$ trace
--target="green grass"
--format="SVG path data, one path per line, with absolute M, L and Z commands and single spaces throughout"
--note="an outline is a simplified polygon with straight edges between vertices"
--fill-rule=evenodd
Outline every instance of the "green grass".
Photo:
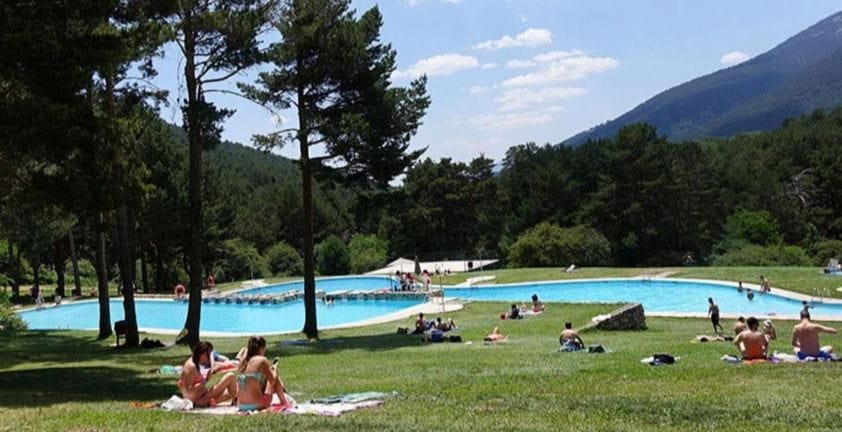
M 114 350 L 88 332 L 29 332 L 0 335 L 0 430 L 148 430 L 163 431 L 212 430 L 452 431 L 525 430 L 779 430 L 796 426 L 803 430 L 838 430 L 842 417 L 840 364 L 729 365 L 718 360 L 723 354 L 736 352 L 728 343 L 691 344 L 693 336 L 711 331 L 707 320 L 650 318 L 647 331 L 623 332 L 588 331 L 582 334 L 587 343 L 600 343 L 613 352 L 597 355 L 556 353 L 558 331 L 566 319 L 580 326 L 592 316 L 610 310 L 613 305 L 551 305 L 546 313 L 516 322 L 496 319 L 506 303 L 473 303 L 452 315 L 464 340 L 474 344 L 421 344 L 416 336 L 394 334 L 397 325 L 410 325 L 410 320 L 362 328 L 323 332 L 321 341 L 304 346 L 282 346 L 279 337 L 270 338 L 268 356 L 281 355 L 280 370 L 288 388 L 299 400 L 338 393 L 371 390 L 401 393 L 382 407 L 351 413 L 338 418 L 271 415 L 213 417 L 130 408 L 129 401 L 163 401 L 175 392 L 175 379 L 145 372 L 162 364 L 181 364 L 189 354 L 185 347 L 156 350 Z M 638 361 L 659 351 L 683 357 L 676 366 L 652 367 Z M 478 341 L 498 324 L 511 341 L 503 345 L 485 346 Z M 242 338 L 212 340 L 220 352 L 232 354 L 245 342 Z M 779 332 L 784 338 L 793 322 L 778 322 Z M 788 350 L 786 339 L 773 342 L 773 349 Z M 822 341 L 842 346 L 842 336 L 832 336 Z
M 595 267 L 580 269 L 573 273 L 564 273 L 563 268 L 529 268 L 507 269 L 479 272 L 453 274 L 442 279 L 445 285 L 457 284 L 466 281 L 469 276 L 492 275 L 496 276 L 492 282 L 497 284 L 536 281 L 620 277 L 633 277 L 650 274 L 670 273 L 671 278 L 691 278 L 734 281 L 742 281 L 752 284 L 759 284 L 759 275 L 764 275 L 770 279 L 773 287 L 786 289 L 812 296 L 814 288 L 827 289 L 833 298 L 842 298 L 842 292 L 837 292 L 836 287 L 842 287 L 842 276 L 826 276 L 818 267 L 669 267 L 647 268 L 606 268 Z M 433 283 L 438 286 L 439 278 L 433 277 Z

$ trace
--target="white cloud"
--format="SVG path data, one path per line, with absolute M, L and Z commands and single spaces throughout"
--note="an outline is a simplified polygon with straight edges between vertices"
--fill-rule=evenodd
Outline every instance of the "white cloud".
M 724 65 L 728 66 L 732 66 L 743 62 L 751 58 L 750 56 L 742 52 L 738 51 L 734 51 L 726 54 L 721 57 L 720 62 Z
M 489 62 L 490 63 L 485 63 L 481 65 L 481 68 L 484 69 L 493 69 L 497 67 L 498 65 L 497 63 L 493 63 Z
M 420 60 L 407 69 L 403 70 L 398 70 L 393 73 L 393 78 L 414 78 L 426 74 L 427 76 L 446 75 L 461 71 L 479 67 L 479 61 L 474 57 L 451 53 L 438 55 Z
M 496 40 L 488 40 L 475 45 L 473 49 L 481 49 L 493 51 L 505 48 L 518 47 L 532 47 L 546 45 L 551 43 L 553 38 L 552 32 L 547 29 L 538 29 L 530 28 L 513 37 L 506 35 Z
M 561 82 L 581 79 L 591 75 L 614 69 L 619 66 L 619 61 L 608 57 L 591 57 L 579 51 L 566 52 L 562 51 L 558 51 L 536 56 L 536 60 L 542 63 L 538 71 L 513 77 L 503 82 L 502 87 L 546 86 Z
M 531 111 L 529 112 L 483 115 L 484 116 L 473 116 L 466 119 L 464 123 L 486 130 L 513 129 L 550 123 L 553 119 L 552 115 L 543 111 Z
M 528 17 L 524 13 L 520 13 L 518 16 L 520 22 L 524 23 L 528 21 Z
M 506 62 L 505 66 L 510 69 L 525 68 L 529 68 L 537 65 L 537 63 L 533 61 L 529 60 L 520 60 L 516 59 L 514 60 L 510 60 Z
M 563 59 L 573 57 L 580 56 L 584 56 L 586 53 L 580 50 L 574 50 L 570 51 L 553 51 L 542 54 L 536 55 L 533 59 L 537 62 L 542 63 L 546 63 Z
M 585 94 L 587 90 L 577 87 L 547 87 L 539 89 L 529 89 L 525 88 L 511 89 L 506 91 L 494 100 L 500 104 L 499 111 L 504 112 L 522 110 L 528 109 L 536 105 L 544 105 Z M 562 107 L 554 106 L 549 106 L 544 111 L 559 111 Z
M 483 93 L 491 89 L 487 86 L 472 86 L 468 88 L 468 92 L 472 94 L 478 94 Z

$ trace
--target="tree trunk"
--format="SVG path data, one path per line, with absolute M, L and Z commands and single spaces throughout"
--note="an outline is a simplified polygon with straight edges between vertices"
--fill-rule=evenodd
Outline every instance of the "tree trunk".
M 106 339 L 112 335 L 112 329 L 110 319 L 110 304 L 109 302 L 107 265 L 105 251 L 104 217 L 102 213 L 98 213 L 95 227 L 96 251 L 96 264 L 98 287 L 99 308 L 100 312 L 98 339 Z
M 156 281 L 155 292 L 165 292 L 168 285 L 165 279 L 165 271 L 162 254 L 157 249 L 155 253 L 156 265 Z
M 12 265 L 12 301 L 18 301 L 20 294 L 20 263 L 21 259 L 20 252 L 20 247 L 18 246 L 17 250 L 13 253 L 13 246 L 11 242 L 9 245 L 9 253 L 10 261 Z
M 127 183 L 125 170 L 121 166 L 118 159 L 114 157 L 113 166 L 118 182 L 117 192 L 120 202 L 117 212 L 117 249 L 119 257 L 119 264 L 123 298 L 124 318 L 126 325 L 125 345 L 130 347 L 140 345 L 134 299 L 134 277 L 135 267 L 130 245 L 127 197 L 127 192 L 121 187 Z M 110 120 L 112 133 L 116 131 L 116 109 L 114 97 L 114 79 L 112 74 L 106 74 L 106 92 L 105 96 L 106 111 Z M 118 153 L 122 153 L 118 147 L 115 139 L 111 144 L 112 148 Z
M 140 261 L 141 279 L 142 289 L 144 293 L 150 293 L 148 275 L 148 271 L 146 257 L 146 248 L 141 245 L 140 252 Z
M 79 273 L 77 253 L 73 231 L 71 230 L 69 233 L 69 243 L 72 265 L 74 281 L 74 290 L 72 294 L 75 296 L 82 296 L 82 291 L 80 277 Z
M 131 256 L 131 251 L 129 246 L 128 229 L 128 213 L 126 204 L 122 203 L 118 211 L 118 229 L 119 233 L 118 246 L 120 253 L 120 270 L 121 276 L 124 312 L 126 327 L 126 331 L 125 346 L 138 346 L 140 341 L 138 330 L 134 299 L 134 261 Z
M 190 228 L 188 250 L 189 292 L 189 306 L 184 328 L 187 332 L 179 336 L 178 342 L 187 344 L 193 348 L 199 341 L 201 305 L 202 271 L 201 265 L 202 247 L 202 234 L 203 230 L 201 189 L 202 173 L 202 138 L 201 131 L 199 82 L 196 76 L 195 57 L 195 35 L 192 28 L 192 15 L 188 5 L 183 16 L 185 63 L 184 71 L 185 75 L 187 97 L 186 120 L 188 130 L 189 148 L 189 182 L 188 191 L 190 207 L 189 214 L 189 220 Z
M 64 297 L 66 296 L 65 289 L 65 260 L 66 262 L 63 238 L 54 242 L 54 266 L 57 278 L 57 285 L 55 294 Z
M 318 339 L 318 333 L 315 288 L 315 273 L 313 228 L 314 222 L 314 214 L 312 192 L 312 168 L 309 158 L 309 144 L 306 129 L 307 121 L 302 113 L 303 89 L 300 89 L 298 94 L 299 106 L 299 125 L 300 165 L 302 173 L 303 228 L 303 238 L 304 280 L 304 294 L 305 322 L 302 331 L 309 339 Z
M 34 299 L 39 297 L 40 289 L 40 274 L 41 260 L 40 255 L 36 255 L 33 260 L 32 268 L 33 272 L 33 276 L 32 297 Z

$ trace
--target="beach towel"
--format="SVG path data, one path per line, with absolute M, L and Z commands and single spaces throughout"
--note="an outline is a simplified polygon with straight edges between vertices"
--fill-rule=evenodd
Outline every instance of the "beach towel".
M 288 394 L 284 396 L 293 406 L 281 406 L 279 398 L 275 394 L 270 406 L 266 409 L 261 411 L 241 412 L 236 405 L 229 404 L 205 408 L 197 408 L 184 411 L 190 413 L 216 415 L 245 415 L 281 413 L 285 414 L 331 416 L 339 416 L 347 412 L 354 411 L 359 409 L 377 406 L 384 404 L 386 398 L 396 395 L 398 393 L 363 392 L 365 393 L 353 393 L 345 395 L 332 396 L 327 398 L 314 399 L 309 402 L 297 404 Z

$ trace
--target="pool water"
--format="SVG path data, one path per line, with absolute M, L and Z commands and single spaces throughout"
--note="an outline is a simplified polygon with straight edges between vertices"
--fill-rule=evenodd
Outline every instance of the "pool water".
M 201 331 L 242 334 L 294 332 L 302 329 L 304 321 L 304 307 L 302 299 L 278 304 L 265 305 L 255 304 L 225 304 L 203 303 L 201 311 Z M 351 323 L 389 314 L 417 305 L 421 300 L 337 300 L 333 307 L 317 302 L 317 315 L 320 328 Z M 98 329 L 99 306 L 97 301 L 69 302 L 59 307 L 20 312 L 21 316 L 31 329 Z M 139 329 L 158 329 L 178 331 L 183 328 L 188 307 L 187 303 L 170 300 L 136 300 L 136 312 Z M 111 322 L 122 320 L 124 316 L 122 299 L 113 299 L 110 303 Z
M 316 281 L 316 290 L 329 293 L 337 291 L 360 290 L 371 291 L 375 290 L 392 289 L 396 286 L 396 282 L 392 279 L 386 276 L 353 276 L 347 277 L 318 278 Z M 298 281 L 287 282 L 237 291 L 238 295 L 269 295 L 285 293 L 294 290 L 303 292 L 304 287 L 302 279 Z
M 791 299 L 772 294 L 762 294 L 752 289 L 755 295 L 752 301 L 747 300 L 745 293 L 738 293 L 735 287 L 712 283 L 661 280 L 645 281 L 635 280 L 611 280 L 533 283 L 529 284 L 503 285 L 475 288 L 448 288 L 445 295 L 470 300 L 487 300 L 531 303 L 531 294 L 537 294 L 542 302 L 605 302 L 610 303 L 633 302 L 641 303 L 646 311 L 661 312 L 706 314 L 708 309 L 707 298 L 712 297 L 719 306 L 721 314 L 759 315 L 798 315 L 802 307 L 801 301 Z M 811 311 L 814 315 L 842 318 L 842 304 L 826 304 L 816 303 L 811 305 Z

